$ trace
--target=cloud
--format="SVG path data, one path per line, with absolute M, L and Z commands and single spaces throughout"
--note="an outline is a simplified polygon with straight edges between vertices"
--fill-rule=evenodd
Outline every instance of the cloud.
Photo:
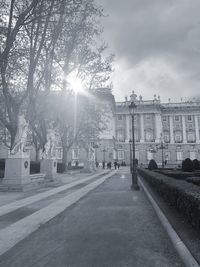
M 111 51 L 116 54 L 115 72 L 113 76 L 114 90 L 118 99 L 122 99 L 126 94 L 130 93 L 134 86 L 136 92 L 142 91 L 145 97 L 149 97 L 155 93 L 159 94 L 166 100 L 170 93 L 170 98 L 179 99 L 181 93 L 183 97 L 190 97 L 198 94 L 200 82 L 200 20 L 199 16 L 200 4 L 199 0 L 151 0 L 101 0 L 100 2 L 109 15 L 104 21 L 105 32 L 104 34 Z

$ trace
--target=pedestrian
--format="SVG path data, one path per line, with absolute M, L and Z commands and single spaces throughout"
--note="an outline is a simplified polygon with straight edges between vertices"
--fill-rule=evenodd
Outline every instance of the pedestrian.
M 120 163 L 117 163 L 118 169 L 120 168 Z
M 103 161 L 102 166 L 104 170 L 105 168 L 105 161 Z
M 115 170 L 117 167 L 117 161 L 115 161 L 114 164 Z

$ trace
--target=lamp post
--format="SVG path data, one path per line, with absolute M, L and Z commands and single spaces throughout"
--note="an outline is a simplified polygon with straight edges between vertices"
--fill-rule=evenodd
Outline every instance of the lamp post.
M 166 144 L 164 144 L 163 137 L 162 133 L 161 132 L 161 137 L 160 138 L 161 142 L 159 147 L 156 148 L 161 149 L 161 153 L 162 163 L 162 169 L 164 169 L 164 149 L 168 149 L 168 145 Z
M 96 167 L 98 164 L 97 153 L 97 149 L 100 147 L 96 144 L 92 147 L 95 149 L 95 157 Z
M 130 146 L 130 171 L 132 174 L 132 141 L 130 138 L 129 142 Z
M 103 160 L 105 163 L 105 155 L 106 149 L 105 148 L 102 150 L 103 154 Z
M 136 168 L 135 151 L 135 143 L 134 126 L 134 111 L 136 107 L 135 103 L 133 102 L 131 102 L 130 106 L 129 104 L 129 109 L 132 120 L 132 152 L 133 150 L 132 157 L 132 182 L 131 189 L 134 190 L 139 190 L 139 188 L 137 180 L 137 172 Z

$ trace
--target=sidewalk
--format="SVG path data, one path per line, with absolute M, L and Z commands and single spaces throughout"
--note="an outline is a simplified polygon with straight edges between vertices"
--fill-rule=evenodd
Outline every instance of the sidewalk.
M 68 209 L 48 223 L 42 226 L 40 229 L 2 256 L 0 262 L 0 266 L 8 267 L 16 267 L 27 266 L 42 267 L 46 266 L 51 267 L 124 267 L 180 267 L 184 266 L 178 256 L 147 198 L 142 190 L 133 192 L 130 190 L 131 178 L 125 169 L 120 169 L 118 173 L 103 184 L 90 193 L 71 208 Z
M 31 196 L 50 190 L 55 187 L 61 186 L 75 181 L 78 180 L 84 179 L 84 178 L 94 174 L 96 173 L 100 173 L 104 170 L 101 169 L 99 169 L 94 173 L 81 173 L 80 171 L 78 172 L 71 172 L 62 174 L 58 174 L 58 179 L 61 181 L 58 183 L 54 183 L 50 182 L 45 186 L 31 191 L 21 192 L 0 192 L 0 206 L 2 206 L 21 199 Z

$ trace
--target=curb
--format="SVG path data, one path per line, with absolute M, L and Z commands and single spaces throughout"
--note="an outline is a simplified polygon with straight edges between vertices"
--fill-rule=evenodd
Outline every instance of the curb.
M 153 207 L 160 221 L 167 233 L 176 250 L 180 257 L 186 267 L 198 267 L 200 266 L 188 249 L 175 231 L 170 223 L 153 198 L 144 184 L 138 176 L 138 178 L 139 182 L 147 196 Z

